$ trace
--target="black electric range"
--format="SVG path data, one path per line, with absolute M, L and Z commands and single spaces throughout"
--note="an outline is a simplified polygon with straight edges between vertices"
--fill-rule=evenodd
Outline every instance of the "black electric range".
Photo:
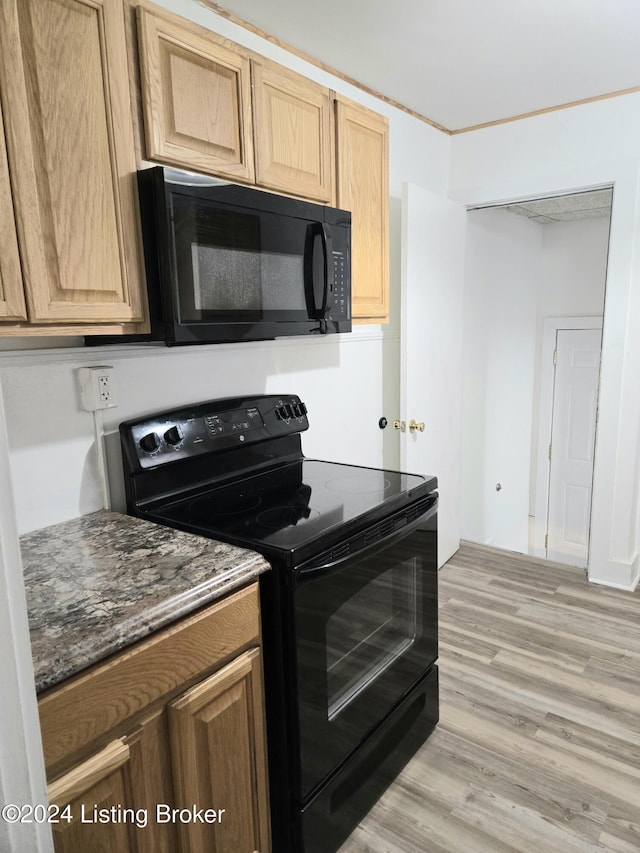
M 437 644 L 437 478 L 305 458 L 299 434 L 309 427 L 307 408 L 297 395 L 263 395 L 215 400 L 128 421 L 120 426 L 128 512 L 153 521 L 255 550 L 268 558 L 273 568 L 260 580 L 272 819 L 273 849 L 279 853 L 332 853 L 438 722 Z

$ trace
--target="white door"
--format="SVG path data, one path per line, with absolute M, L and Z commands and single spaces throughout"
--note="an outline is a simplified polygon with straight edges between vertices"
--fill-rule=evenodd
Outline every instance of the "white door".
M 440 566 L 459 548 L 460 528 L 460 489 L 463 292 L 466 210 L 461 206 L 416 185 L 403 185 L 402 236 L 401 416 L 406 425 L 401 437 L 401 468 L 409 472 L 438 476 L 440 497 L 438 561 Z M 409 429 L 411 420 L 424 425 L 424 431 Z
M 556 343 L 556 359 L 550 456 L 549 494 L 547 534 L 547 559 L 586 568 L 588 556 L 592 486 L 601 344 L 601 329 L 558 329 Z

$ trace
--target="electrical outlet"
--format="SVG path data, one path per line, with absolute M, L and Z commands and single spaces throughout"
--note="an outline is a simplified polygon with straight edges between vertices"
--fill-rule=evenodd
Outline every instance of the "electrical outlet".
M 82 408 L 87 411 L 93 411 L 117 407 L 115 379 L 115 372 L 113 366 L 103 366 L 82 367 L 78 370 L 80 390 L 80 396 Z

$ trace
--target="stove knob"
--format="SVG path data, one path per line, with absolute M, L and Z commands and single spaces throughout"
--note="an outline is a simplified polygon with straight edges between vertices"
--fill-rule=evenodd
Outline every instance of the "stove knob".
M 184 438 L 184 431 L 180 425 L 176 425 L 165 431 L 164 436 L 165 440 L 169 445 L 174 446 L 178 445 Z
M 139 443 L 141 448 L 148 453 L 152 453 L 158 450 L 161 444 L 160 438 L 155 432 L 151 432 L 142 437 Z

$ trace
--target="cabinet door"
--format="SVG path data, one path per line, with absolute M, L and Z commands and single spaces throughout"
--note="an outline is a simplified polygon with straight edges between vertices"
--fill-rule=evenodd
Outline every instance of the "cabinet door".
M 12 201 L 6 152 L 2 112 L 0 107 L 0 218 L 0 287 L 0 319 L 13 320 L 26 319 L 26 308 L 24 298 L 21 271 Z
M 260 650 L 254 649 L 246 652 L 168 706 L 169 723 L 176 803 L 180 807 L 225 810 L 214 823 L 189 823 L 180 826 L 183 853 L 252 853 L 258 851 L 265 853 L 270 849 L 270 840 Z
M 138 7 L 138 22 L 142 91 L 147 157 L 161 162 L 250 182 L 254 180 L 249 61 L 240 53 L 142 8 Z
M 274 63 L 252 61 L 256 162 L 256 182 L 262 186 L 320 201 L 331 202 L 333 195 L 333 120 L 329 90 Z
M 123 821 L 123 810 L 131 808 L 129 768 L 130 752 L 123 740 L 115 740 L 98 753 L 48 786 L 49 803 L 60 808 L 59 822 L 52 825 L 56 853 L 85 853 L 91 851 L 116 851 L 120 853 L 137 853 L 135 821 Z
M 175 822 L 167 819 L 167 809 L 174 801 L 166 709 L 162 707 L 141 720 L 138 726 L 126 737 L 125 742 L 129 749 L 130 757 L 128 768 L 132 806 L 137 812 L 147 814 L 146 826 L 136 828 L 137 853 L 177 853 L 177 834 Z
M 336 100 L 337 178 L 337 206 L 352 212 L 352 306 L 353 318 L 362 322 L 387 322 L 389 311 L 388 231 L 388 123 L 386 118 L 338 96 Z
M 167 818 L 167 810 L 173 802 L 173 797 L 166 715 L 161 708 L 146 718 L 125 738 L 114 740 L 98 753 L 74 768 L 48 786 L 49 801 L 60 808 L 60 821 L 53 825 L 55 853 L 85 853 L 89 851 L 104 851 L 108 853 L 175 853 L 177 848 L 176 824 Z M 162 812 L 158 821 L 158 808 Z
M 0 83 L 2 87 L 8 153 L 29 318 L 33 322 L 97 322 L 137 320 L 143 317 L 139 230 L 135 176 L 136 167 L 125 42 L 123 5 L 119 0 L 2 0 L 0 7 Z

